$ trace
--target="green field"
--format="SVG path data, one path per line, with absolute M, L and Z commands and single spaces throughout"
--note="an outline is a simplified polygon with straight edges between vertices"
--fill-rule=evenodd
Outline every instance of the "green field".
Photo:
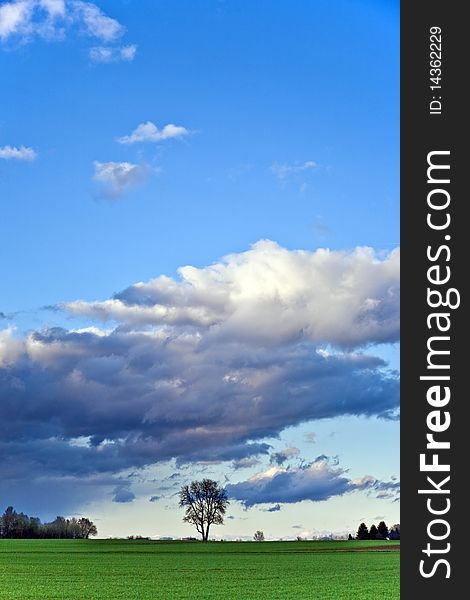
M 399 546 L 392 542 L 360 542 L 356 541 L 334 542 L 212 542 L 204 544 L 197 542 L 166 542 L 107 540 L 0 540 L 0 600 L 177 600 L 181 599 L 254 600 L 298 600 L 307 599 L 330 600 L 399 600 Z

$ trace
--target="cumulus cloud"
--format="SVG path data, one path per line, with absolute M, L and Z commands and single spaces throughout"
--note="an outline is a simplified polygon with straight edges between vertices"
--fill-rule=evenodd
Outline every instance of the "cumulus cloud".
M 339 467 L 327 457 L 321 456 L 314 461 L 297 468 L 284 468 L 276 466 L 258 474 L 245 481 L 234 484 L 229 484 L 226 488 L 230 497 L 240 501 L 248 508 L 258 504 L 275 503 L 294 503 L 306 500 L 317 502 L 325 501 L 334 496 L 341 496 L 349 492 L 383 489 L 396 489 L 397 485 L 392 482 L 380 482 L 369 475 L 357 480 L 353 480 L 348 477 L 346 470 Z
M 134 60 L 137 50 L 137 45 L 131 45 L 115 47 L 99 46 L 92 47 L 89 51 L 90 58 L 93 62 L 100 63 L 127 62 Z
M 95 170 L 93 179 L 103 185 L 105 195 L 116 198 L 120 196 L 126 191 L 142 182 L 148 170 L 143 166 L 127 162 L 109 162 L 103 163 L 95 160 L 94 165 Z
M 0 463 L 0 479 L 12 490 L 19 480 L 44 482 L 55 478 L 98 479 L 97 488 L 123 486 L 116 478 L 123 472 L 175 458 L 178 465 L 201 462 L 232 462 L 236 469 L 251 466 L 273 449 L 264 439 L 278 437 L 285 428 L 318 419 L 347 415 L 394 418 L 399 404 L 399 377 L 380 358 L 356 349 L 384 341 L 394 341 L 398 335 L 398 253 L 379 257 L 366 248 L 349 252 L 289 251 L 272 242 L 261 242 L 249 250 L 202 269 L 183 267 L 179 281 L 166 277 L 133 285 L 106 302 L 77 302 L 63 307 L 68 313 L 118 321 L 104 330 L 96 326 L 74 330 L 55 328 L 32 332 L 22 339 L 10 328 L 0 333 L 0 398 L 6 419 L 0 420 L 0 454 L 9 459 Z M 344 474 L 336 474 L 333 490 L 366 488 L 377 494 L 390 491 L 373 480 L 353 483 Z M 297 468 L 299 480 L 311 480 L 320 467 L 311 467 L 312 473 Z M 276 464 L 272 473 L 288 479 L 284 468 Z M 267 503 L 277 504 L 288 500 L 268 496 Z M 331 460 L 320 474 L 337 469 Z
M 208 338 L 254 343 L 270 346 L 297 341 L 308 341 L 350 348 L 373 343 L 398 341 L 399 332 L 399 253 L 397 249 L 381 259 L 371 248 L 358 248 L 352 251 L 332 251 L 321 249 L 314 252 L 288 250 L 269 240 L 257 242 L 249 251 L 227 256 L 221 261 L 205 268 L 186 266 L 179 269 L 179 281 L 162 275 L 148 282 L 135 284 L 108 300 L 100 302 L 71 302 L 66 307 L 70 313 L 104 320 L 115 320 L 131 326 L 158 325 L 193 327 L 204 330 Z
M 283 180 L 292 175 L 312 170 L 317 168 L 317 164 L 313 161 L 310 160 L 303 163 L 289 164 L 284 164 L 274 163 L 271 167 L 271 172 L 277 177 L 281 180 Z
M 308 443 L 316 443 L 316 436 L 315 432 L 310 431 L 308 432 L 304 432 L 303 437 L 305 442 Z
M 152 121 L 147 121 L 147 122 L 139 124 L 131 134 L 118 138 L 118 142 L 122 144 L 131 144 L 139 142 L 157 142 L 173 138 L 178 138 L 189 134 L 189 130 L 182 126 L 177 126 L 173 124 L 167 124 L 160 130 Z
M 68 31 L 74 29 L 87 36 L 108 43 L 113 42 L 124 34 L 125 28 L 116 20 L 105 14 L 95 3 L 78 0 L 11 0 L 0 5 L 0 40 L 4 42 L 17 39 L 20 43 L 28 43 L 36 37 L 47 39 L 64 39 Z
M 0 148 L 0 159 L 8 160 L 31 161 L 35 160 L 37 158 L 37 154 L 35 150 L 29 147 L 22 146 L 18 147 L 7 145 Z

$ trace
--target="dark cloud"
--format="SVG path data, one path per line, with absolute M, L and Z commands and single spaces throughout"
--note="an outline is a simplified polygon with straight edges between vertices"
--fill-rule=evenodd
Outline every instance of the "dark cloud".
M 267 455 L 272 447 L 268 444 L 263 442 L 256 442 L 250 443 L 246 441 L 239 443 L 231 444 L 227 438 L 226 445 L 219 447 L 213 447 L 209 453 L 205 447 L 192 451 L 189 456 L 184 455 L 177 458 L 177 465 L 181 467 L 189 462 L 193 463 L 196 462 L 209 465 L 214 464 L 219 464 L 226 461 L 233 460 L 235 464 L 241 464 L 243 460 L 249 462 L 258 460 L 252 457 L 263 455 Z
M 380 480 L 375 481 L 371 487 L 371 488 L 376 494 L 376 498 L 383 498 L 381 499 L 390 498 L 395 498 L 397 494 L 400 490 L 400 482 L 395 479 L 388 482 L 378 481 Z
M 118 503 L 128 503 L 134 501 L 136 495 L 130 490 L 129 486 L 125 485 L 119 485 L 114 489 L 112 501 Z
M 272 467 L 265 472 L 256 475 L 246 481 L 228 485 L 226 489 L 230 497 L 243 503 L 247 508 L 258 504 L 277 503 L 294 503 L 306 500 L 318 502 L 327 500 L 332 497 L 356 491 L 376 492 L 385 490 L 396 491 L 398 486 L 393 482 L 383 482 L 368 476 L 358 479 L 350 479 L 347 475 L 347 471 L 337 466 L 336 462 L 324 456 L 320 456 L 314 461 L 297 468 L 288 468 Z
M 149 499 L 150 502 L 157 502 L 161 497 L 162 496 L 155 495 L 153 497 L 152 495 Z
M 91 331 L 75 332 L 57 328 L 32 334 L 25 342 L 7 340 L 5 353 L 10 360 L 0 368 L 0 395 L 4 417 L 0 422 L 0 443 L 3 455 L 9 458 L 0 465 L 0 475 L 4 482 L 12 477 L 10 465 L 15 464 L 15 480 L 21 472 L 26 483 L 35 477 L 61 476 L 88 477 L 94 474 L 116 474 L 125 469 L 137 468 L 174 458 L 179 465 L 200 461 L 233 461 L 239 466 L 270 452 L 271 446 L 262 440 L 267 437 L 277 437 L 284 428 L 311 420 L 342 415 L 359 415 L 392 417 L 398 405 L 398 376 L 384 370 L 384 362 L 372 356 L 351 354 L 325 355 L 310 344 L 302 343 L 274 349 L 253 348 L 233 343 L 202 345 L 196 336 L 166 332 L 148 333 L 116 330 L 106 334 Z
M 58 328 L 32 334 L 20 348 L 16 339 L 12 342 L 11 353 L 14 359 L 0 369 L 0 395 L 5 418 L 0 421 L 0 442 L 5 453 L 21 468 L 30 463 L 41 474 L 86 475 L 143 466 L 176 457 L 179 463 L 202 461 L 236 461 L 268 454 L 270 445 L 260 440 L 266 437 L 277 437 L 284 428 L 311 420 L 344 415 L 359 415 L 392 417 L 398 405 L 398 376 L 384 370 L 384 362 L 372 356 L 351 354 L 325 355 L 309 344 L 294 344 L 281 349 L 255 349 L 229 343 L 202 348 L 197 338 L 160 332 L 155 334 L 114 331 L 107 334 L 68 331 Z M 74 442 L 82 437 L 85 441 L 79 445 Z
M 389 499 L 394 498 L 394 494 L 390 492 L 387 492 L 383 491 L 378 493 L 377 492 L 376 498 L 379 499 Z
M 180 282 L 162 276 L 146 284 L 135 284 L 104 303 L 76 303 L 68 307 L 73 313 L 121 321 L 116 327 L 104 330 L 94 327 L 78 330 L 55 328 L 33 332 L 23 339 L 16 338 L 11 330 L 0 331 L 0 397 L 3 417 L 0 421 L 0 480 L 12 489 L 22 481 L 27 489 L 33 482 L 71 478 L 85 481 L 109 477 L 111 483 L 88 487 L 101 494 L 124 472 L 175 458 L 178 469 L 194 463 L 211 464 L 231 461 L 235 469 L 252 467 L 273 449 L 264 439 L 277 438 L 285 428 L 317 419 L 348 415 L 394 418 L 399 404 L 399 379 L 380 358 L 343 348 L 394 339 L 397 335 L 397 263 L 395 255 L 382 261 L 363 249 L 354 253 L 291 252 L 268 241 L 206 269 L 182 268 Z M 272 454 L 273 463 L 279 465 L 296 456 L 285 450 Z M 349 273 L 346 302 L 334 300 L 338 285 L 342 288 Z M 323 340 L 331 342 L 327 353 Z
M 246 457 L 233 461 L 232 466 L 233 469 L 236 470 L 247 468 L 250 468 L 257 465 L 261 462 L 260 460 L 254 457 Z
M 51 476 L 36 476 L 33 471 L 21 469 L 15 478 L 11 476 L 0 484 L 0 510 L 12 505 L 22 511 L 33 516 L 39 516 L 43 521 L 53 520 L 57 515 L 74 516 L 79 508 L 93 501 L 108 499 L 110 491 L 118 484 L 118 477 L 103 475 L 73 477 L 69 475 Z M 14 471 L 15 466 L 13 462 L 9 468 Z
M 281 506 L 280 504 L 276 504 L 272 506 L 266 509 L 265 508 L 265 512 L 277 512 L 281 510 Z
M 299 448 L 291 447 L 285 449 L 278 452 L 272 453 L 270 459 L 271 464 L 283 465 L 285 462 L 294 458 L 298 458 L 300 452 Z

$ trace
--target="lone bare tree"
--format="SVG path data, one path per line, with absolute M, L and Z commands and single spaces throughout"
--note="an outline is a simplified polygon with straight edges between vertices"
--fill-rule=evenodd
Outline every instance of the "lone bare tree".
M 183 520 L 194 525 L 201 536 L 203 541 L 208 541 L 209 529 L 212 524 L 223 524 L 223 518 L 229 503 L 227 494 L 224 488 L 221 488 L 217 482 L 209 479 L 204 479 L 201 481 L 194 481 L 189 485 L 183 486 L 179 494 L 179 506 L 186 509 L 185 516 Z

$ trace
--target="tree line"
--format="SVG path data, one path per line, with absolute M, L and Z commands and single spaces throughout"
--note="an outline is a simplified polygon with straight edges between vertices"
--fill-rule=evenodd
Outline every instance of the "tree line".
M 0 538 L 23 538 L 30 539 L 34 538 L 51 539 L 87 539 L 91 536 L 95 536 L 98 532 L 96 527 L 92 521 L 83 517 L 79 519 L 73 518 L 68 519 L 58 515 L 54 521 L 47 523 L 42 523 L 40 519 L 36 517 L 30 517 L 23 513 L 17 513 L 12 506 L 8 507 L 0 518 Z
M 217 482 L 210 479 L 203 479 L 183 486 L 179 493 L 179 506 L 185 509 L 184 521 L 194 526 L 204 542 L 208 542 L 211 525 L 223 525 L 227 508 L 230 504 L 226 490 Z M 41 523 L 39 518 L 29 516 L 23 513 L 17 513 L 10 505 L 0 518 L 0 538 L 52 538 L 87 539 L 91 536 L 97 535 L 97 528 L 91 520 L 83 517 L 79 519 L 73 518 L 67 519 L 61 516 L 49 523 Z M 364 522 L 359 525 L 355 538 L 349 533 L 348 540 L 400 540 L 400 525 L 395 525 L 389 529 L 385 522 L 381 521 L 377 527 L 374 523 L 369 529 Z M 264 533 L 259 530 L 253 536 L 255 541 L 265 541 Z
M 385 522 L 381 521 L 377 527 L 374 523 L 369 529 L 365 523 L 361 523 L 358 528 L 355 539 L 360 540 L 400 540 L 400 525 L 398 524 L 393 526 L 389 529 Z M 350 533 L 349 538 L 350 540 L 354 539 Z

